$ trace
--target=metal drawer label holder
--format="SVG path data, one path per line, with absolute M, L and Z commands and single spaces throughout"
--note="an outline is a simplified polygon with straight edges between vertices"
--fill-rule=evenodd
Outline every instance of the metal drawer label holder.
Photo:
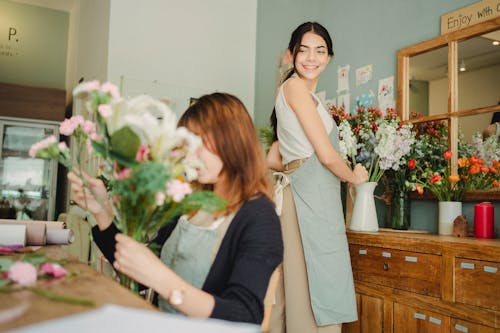
M 475 265 L 471 263 L 468 263 L 462 262 L 460 265 L 461 268 L 464 269 L 474 269 L 475 267 Z
M 468 333 L 468 328 L 459 324 L 456 324 L 455 327 L 456 330 L 460 332 Z
M 386 251 L 382 252 L 382 256 L 387 258 L 391 258 L 391 253 L 389 252 L 384 252 Z
M 413 256 L 405 256 L 405 261 L 410 262 L 417 262 L 418 258 Z
M 497 267 L 491 266 L 484 266 L 483 269 L 485 272 L 492 273 L 496 273 L 497 271 Z
M 367 250 L 363 249 L 360 249 L 359 252 L 359 254 L 364 255 L 368 254 L 367 253 Z
M 424 320 L 426 319 L 426 315 L 424 314 L 418 313 L 414 313 L 414 318 Z
M 429 318 L 429 322 L 439 325 L 441 325 L 441 320 L 437 318 L 435 318 L 431 316 Z

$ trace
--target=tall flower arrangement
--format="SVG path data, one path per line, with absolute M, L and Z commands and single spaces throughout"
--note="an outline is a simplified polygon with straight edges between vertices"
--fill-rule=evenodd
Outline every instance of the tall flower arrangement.
M 369 171 L 369 181 L 374 182 L 378 182 L 386 170 L 399 170 L 401 165 L 404 161 L 405 156 L 409 153 L 414 140 L 414 134 L 411 130 L 412 124 L 403 124 L 395 113 L 393 109 L 388 109 L 384 116 L 379 108 L 366 107 L 358 106 L 357 114 L 352 117 L 341 109 L 331 105 L 330 110 L 339 127 L 340 145 L 340 153 L 342 157 L 353 164 L 362 163 Z
M 34 158 L 55 159 L 70 169 L 80 171 L 83 150 L 100 157 L 102 162 L 100 170 L 110 185 L 110 197 L 116 218 L 115 223 L 122 232 L 141 242 L 147 242 L 158 230 L 175 216 L 199 209 L 211 211 L 223 209 L 225 202 L 209 191 L 194 191 L 191 184 L 197 177 L 197 170 L 201 162 L 192 156 L 201 143 L 201 139 L 183 127 L 177 128 L 176 116 L 165 104 L 146 95 L 129 98 L 121 98 L 117 87 L 110 83 L 83 82 L 73 90 L 74 98 L 82 98 L 93 121 L 85 119 L 79 115 L 63 121 L 60 126 L 60 134 L 74 137 L 76 157 L 76 162 L 72 161 L 68 147 L 63 143 L 58 143 L 54 137 L 49 137 L 31 147 L 30 154 Z

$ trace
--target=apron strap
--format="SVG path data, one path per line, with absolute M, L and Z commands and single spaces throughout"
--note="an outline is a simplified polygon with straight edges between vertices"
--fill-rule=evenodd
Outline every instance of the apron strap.
M 278 216 L 280 216 L 282 212 L 283 198 L 283 191 L 290 183 L 288 176 L 285 173 L 281 172 L 274 172 L 273 175 L 275 179 L 274 192 L 274 199 L 276 206 L 276 212 Z

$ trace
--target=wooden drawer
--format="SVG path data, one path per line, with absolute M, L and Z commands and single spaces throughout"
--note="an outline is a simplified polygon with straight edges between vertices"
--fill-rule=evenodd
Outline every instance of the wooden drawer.
M 394 332 L 397 333 L 401 332 L 408 333 L 446 333 L 450 332 L 450 317 L 425 310 L 415 308 L 397 303 L 394 303 Z
M 490 309 L 500 311 L 500 263 L 496 262 L 482 261 L 470 259 L 457 258 L 455 262 L 455 300 L 458 302 Z
M 421 253 L 388 249 L 379 247 L 365 246 L 355 244 L 351 244 L 350 249 L 353 272 L 355 280 L 383 285 L 395 288 L 435 297 L 440 297 L 441 293 L 441 287 L 442 261 L 441 256 Z
M 482 325 L 476 324 L 461 320 L 453 318 L 451 318 L 451 333 L 495 333 L 495 329 L 490 327 L 487 327 Z

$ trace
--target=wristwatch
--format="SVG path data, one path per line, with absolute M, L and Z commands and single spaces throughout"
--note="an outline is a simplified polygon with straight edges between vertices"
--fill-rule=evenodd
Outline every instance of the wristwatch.
M 184 300 L 184 291 L 179 289 L 173 289 L 168 299 L 168 302 L 172 305 L 178 306 L 179 305 L 183 304 Z

